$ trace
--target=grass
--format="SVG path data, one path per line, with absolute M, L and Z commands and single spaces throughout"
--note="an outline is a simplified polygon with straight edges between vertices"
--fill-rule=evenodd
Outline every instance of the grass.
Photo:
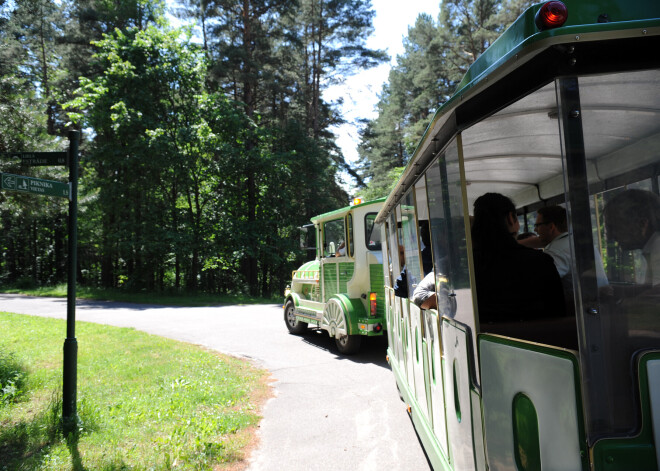
M 206 306 L 246 304 L 281 303 L 284 295 L 277 295 L 270 298 L 257 298 L 242 294 L 220 295 L 201 293 L 189 293 L 185 292 L 171 293 L 149 292 L 135 292 L 117 289 L 106 289 L 77 286 L 76 291 L 76 297 L 80 299 L 87 299 L 163 305 L 178 306 Z M 26 286 L 14 287 L 1 287 L 0 292 L 10 294 L 23 294 L 33 296 L 67 297 L 67 284 L 59 284 L 59 285 L 35 288 Z
M 246 467 L 245 454 L 254 441 L 254 428 L 259 420 L 258 405 L 268 394 L 266 373 L 244 362 L 208 351 L 200 347 L 154 336 L 131 329 L 106 326 L 82 322 L 77 323 L 78 346 L 77 431 L 64 437 L 61 428 L 62 349 L 66 328 L 65 321 L 0 312 L 0 389 L 10 391 L 0 402 L 0 471 L 11 470 L 179 470 L 240 469 Z

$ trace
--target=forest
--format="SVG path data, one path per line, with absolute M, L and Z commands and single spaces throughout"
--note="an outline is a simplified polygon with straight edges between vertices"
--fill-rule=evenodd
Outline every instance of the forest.
M 531 2 L 523 0 L 444 0 L 438 19 L 421 14 L 404 39 L 404 53 L 398 56 L 380 96 L 375 120 L 361 122 L 358 162 L 347 162 L 335 141 L 332 127 L 343 122 L 339 102 L 324 100 L 323 91 L 352 73 L 389 61 L 386 51 L 366 47 L 376 12 L 369 0 L 125 0 L 0 0 L 0 152 L 66 151 L 68 130 L 81 130 L 78 229 L 78 284 L 135 291 L 177 291 L 270 296 L 281 292 L 304 255 L 299 249 L 298 228 L 313 216 L 349 204 L 349 192 L 369 198 L 387 195 L 438 107 L 447 99 L 469 66 Z M 0 286 L 44 286 L 66 282 L 67 200 L 3 191 L 0 195 Z M 25 167 L 9 159 L 0 159 L 0 172 L 66 181 L 69 172 L 63 167 Z M 340 175 L 349 175 L 353 182 L 351 191 L 341 185 Z M 172 14 L 183 26 L 173 27 Z

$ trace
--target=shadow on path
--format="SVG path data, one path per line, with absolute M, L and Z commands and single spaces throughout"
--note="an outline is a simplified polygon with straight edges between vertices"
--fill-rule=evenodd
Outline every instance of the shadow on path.
M 301 341 L 319 349 L 326 351 L 339 359 L 363 364 L 368 363 L 376 365 L 385 368 L 390 369 L 386 359 L 387 339 L 386 335 L 371 337 L 363 337 L 361 343 L 360 349 L 356 354 L 350 355 L 344 355 L 339 352 L 336 346 L 335 340 L 324 331 L 310 329 L 308 332 L 298 337 Z

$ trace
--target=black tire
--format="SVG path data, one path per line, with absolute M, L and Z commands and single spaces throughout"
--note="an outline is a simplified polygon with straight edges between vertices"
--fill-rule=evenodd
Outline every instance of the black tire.
M 346 335 L 339 338 L 335 338 L 336 345 L 340 353 L 344 355 L 350 355 L 358 352 L 361 344 L 362 337 L 359 335 Z
M 300 321 L 296 319 L 295 314 L 295 308 L 294 304 L 292 300 L 288 300 L 285 305 L 284 312 L 284 320 L 288 330 L 291 334 L 298 335 L 303 334 L 307 330 L 308 324 Z

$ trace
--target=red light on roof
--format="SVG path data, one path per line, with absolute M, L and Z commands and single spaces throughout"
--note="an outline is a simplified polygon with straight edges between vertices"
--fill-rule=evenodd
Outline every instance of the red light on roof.
M 568 10 L 564 3 L 560 1 L 550 1 L 542 5 L 542 6 L 538 11 L 535 18 L 535 23 L 538 29 L 542 31 L 545 30 L 560 27 L 565 23 L 568 17 Z

